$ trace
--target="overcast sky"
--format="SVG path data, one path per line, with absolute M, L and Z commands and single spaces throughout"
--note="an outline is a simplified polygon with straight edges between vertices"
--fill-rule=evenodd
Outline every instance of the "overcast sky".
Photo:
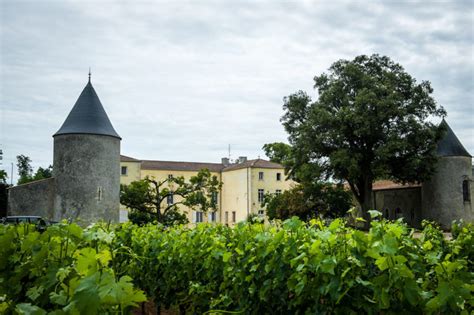
M 1 70 L 0 87 L 0 146 L 4 151 L 3 169 L 9 170 L 17 154 L 30 155 L 34 167 L 52 165 L 53 153 L 53 134 L 58 130 L 87 82 L 88 67 L 92 67 L 92 82 L 116 130 L 122 138 L 122 154 L 143 159 L 219 162 L 226 155 L 230 143 L 232 156 L 264 157 L 262 144 L 287 140 L 279 119 L 282 115 L 282 98 L 298 90 L 304 90 L 314 97 L 313 78 L 326 70 L 337 59 L 353 59 L 356 55 L 377 53 L 390 56 L 418 80 L 432 81 L 435 99 L 448 111 L 447 120 L 468 151 L 474 155 L 474 120 L 473 1 L 431 2 L 303 1 L 299 2 L 211 1 L 39 1 L 0 1 Z

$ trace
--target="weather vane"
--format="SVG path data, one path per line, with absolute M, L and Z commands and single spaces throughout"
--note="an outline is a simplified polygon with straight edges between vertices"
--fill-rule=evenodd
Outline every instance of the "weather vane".
M 89 83 L 91 80 L 91 69 L 89 66 L 89 71 L 88 75 L 89 79 Z

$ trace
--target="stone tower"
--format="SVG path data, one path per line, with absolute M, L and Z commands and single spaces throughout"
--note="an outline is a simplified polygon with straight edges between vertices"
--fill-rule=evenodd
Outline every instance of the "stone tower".
M 58 220 L 66 218 L 88 223 L 100 220 L 119 222 L 120 156 L 120 143 L 121 139 L 114 129 L 91 83 L 89 73 L 89 80 L 62 126 L 53 136 L 54 142 L 53 176 L 55 181 L 54 219 Z
M 433 220 L 439 222 L 444 229 L 450 229 L 452 221 L 461 219 L 472 222 L 474 218 L 473 208 L 471 204 L 471 198 L 473 191 L 472 178 L 472 160 L 471 156 L 463 146 L 453 131 L 444 119 L 441 123 L 446 129 L 444 136 L 438 144 L 437 151 L 439 158 L 437 170 L 430 180 L 422 184 L 422 217 L 426 219 Z

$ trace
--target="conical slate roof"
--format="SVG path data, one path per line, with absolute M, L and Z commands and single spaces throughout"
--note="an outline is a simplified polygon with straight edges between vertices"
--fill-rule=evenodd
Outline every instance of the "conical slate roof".
M 120 137 L 114 129 L 95 91 L 89 79 L 89 81 L 80 95 L 74 106 L 65 121 L 61 127 L 53 136 L 68 134 L 88 134 L 105 135 L 115 137 L 121 139 Z
M 442 157 L 445 156 L 463 156 L 472 157 L 468 152 L 463 146 L 453 131 L 444 119 L 443 119 L 440 125 L 445 127 L 445 133 L 442 139 L 438 142 L 437 151 L 437 155 Z

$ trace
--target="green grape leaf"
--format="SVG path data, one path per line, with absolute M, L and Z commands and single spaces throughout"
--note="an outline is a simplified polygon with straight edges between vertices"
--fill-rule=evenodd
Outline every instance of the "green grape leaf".
M 32 301 L 36 301 L 36 300 L 44 291 L 44 290 L 43 286 L 34 286 L 29 289 L 28 290 L 26 294 Z
M 23 315 L 46 315 L 47 313 L 45 310 L 37 306 L 32 305 L 29 303 L 19 303 L 21 304 L 17 304 L 15 310 L 18 314 Z
M 96 255 L 96 259 L 100 262 L 102 266 L 107 266 L 109 262 L 112 258 L 110 251 L 106 249 L 101 251 L 97 254 Z
M 228 262 L 230 259 L 232 255 L 230 252 L 225 252 L 223 255 L 223 262 Z
M 373 219 L 379 217 L 383 216 L 381 215 L 383 214 L 379 211 L 375 210 L 370 210 L 366 211 L 368 212 L 372 220 Z
M 88 314 L 93 315 L 98 313 L 100 306 L 98 279 L 99 275 L 100 274 L 96 273 L 92 275 L 84 278 L 80 280 L 74 294 L 70 304 L 65 308 L 68 309 L 68 306 L 72 306 L 73 309 L 77 309 L 80 314 Z
M 376 260 L 376 264 L 381 271 L 385 270 L 389 267 L 388 262 L 388 261 L 387 257 L 383 256 L 385 257 L 381 257 L 377 259 Z
M 88 276 L 96 272 L 97 268 L 96 251 L 91 248 L 87 247 L 76 251 L 74 255 L 76 259 L 76 270 L 79 274 L 83 275 Z
M 67 298 L 68 298 L 66 294 L 62 289 L 59 293 L 53 292 L 50 293 L 50 300 L 54 303 L 63 306 L 67 304 Z

